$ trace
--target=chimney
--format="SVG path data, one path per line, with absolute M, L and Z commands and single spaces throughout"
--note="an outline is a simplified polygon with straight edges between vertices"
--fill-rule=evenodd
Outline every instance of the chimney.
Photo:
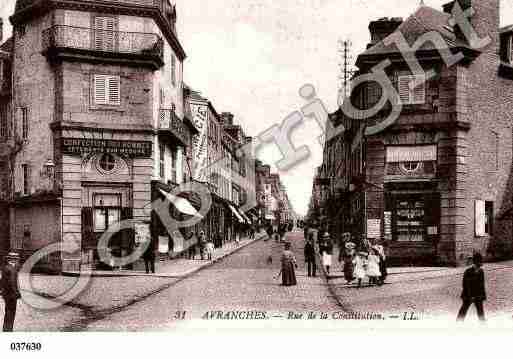
M 375 45 L 397 30 L 397 29 L 402 23 L 404 19 L 397 17 L 392 18 L 381 18 L 376 21 L 371 22 L 369 25 L 369 29 L 371 37 L 371 41 L 367 47 L 369 48 Z
M 491 40 L 491 44 L 484 48 L 478 49 L 483 52 L 494 53 L 498 53 L 499 43 L 500 13 L 500 0 L 454 0 L 442 6 L 445 13 L 452 13 L 454 4 L 457 1 L 464 12 L 468 8 L 472 7 L 474 11 L 474 15 L 469 18 L 473 28 L 477 33 L 480 39 L 484 39 L 488 36 Z M 462 40 L 468 42 L 468 40 L 460 29 L 456 27 L 455 32 L 456 36 Z
M 221 118 L 224 125 L 233 125 L 233 120 L 234 116 L 232 113 L 228 112 L 224 112 L 222 113 L 221 114 Z

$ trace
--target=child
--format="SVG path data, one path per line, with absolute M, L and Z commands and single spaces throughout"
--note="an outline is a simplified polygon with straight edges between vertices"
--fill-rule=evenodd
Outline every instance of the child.
M 378 280 L 380 279 L 381 275 L 380 269 L 379 267 L 380 261 L 379 254 L 375 249 L 371 249 L 370 255 L 368 257 L 367 275 L 369 278 L 369 284 L 371 285 L 378 284 Z
M 366 275 L 367 258 L 368 254 L 365 252 L 360 252 L 356 255 L 355 260 L 355 267 L 354 265 L 355 276 L 358 281 L 358 287 L 360 288 L 362 284 L 362 282 Z

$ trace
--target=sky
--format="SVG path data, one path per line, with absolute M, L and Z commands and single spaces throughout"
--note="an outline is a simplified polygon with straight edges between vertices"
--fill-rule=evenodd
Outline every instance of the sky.
M 290 114 L 301 109 L 306 103 L 297 93 L 304 84 L 313 84 L 318 96 L 330 112 L 336 110 L 341 58 L 339 52 L 339 40 L 351 39 L 353 59 L 364 50 L 369 40 L 368 22 L 383 17 L 408 17 L 419 6 L 420 0 L 229 0 L 173 0 L 177 6 L 178 21 L 177 28 L 179 38 L 188 56 L 184 65 L 184 78 L 185 82 L 211 100 L 218 112 L 231 111 L 249 136 L 257 136 L 275 124 L 279 124 Z M 296 147 L 307 145 L 311 153 L 310 157 L 290 170 L 280 173 L 295 211 L 302 216 L 307 213 L 315 168 L 322 163 L 322 147 L 318 139 L 322 132 L 318 124 L 311 120 L 307 120 L 292 133 L 292 141 Z M 282 157 L 275 145 L 267 145 L 259 151 L 258 157 L 272 166 Z M 0 0 L 0 15 L 4 20 L 4 33 L 10 34 L 8 18 L 14 8 L 14 0 Z M 513 24 L 513 0 L 502 0 L 502 25 Z M 423 0 L 426 5 L 439 9 L 449 0 Z

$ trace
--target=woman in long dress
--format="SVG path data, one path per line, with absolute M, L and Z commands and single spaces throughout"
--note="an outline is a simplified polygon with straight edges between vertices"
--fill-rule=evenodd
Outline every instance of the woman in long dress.
M 332 265 L 332 261 L 333 245 L 330 236 L 328 232 L 326 232 L 323 236 L 322 245 L 320 250 L 321 252 L 323 264 L 328 275 L 330 274 L 330 269 Z
M 347 246 L 344 251 L 343 262 L 344 260 L 344 277 L 347 282 L 347 284 L 349 284 L 355 279 L 354 274 L 354 263 L 353 265 L 354 257 L 354 248 L 351 246 Z
M 291 250 L 291 244 L 286 242 L 284 251 L 282 254 L 281 260 L 282 286 L 293 286 L 297 285 L 297 281 L 295 273 L 295 268 L 297 267 L 297 263 L 294 255 Z
M 365 278 L 366 274 L 367 259 L 368 253 L 364 252 L 360 252 L 356 255 L 355 260 L 355 264 L 354 262 L 355 268 L 354 273 L 356 278 L 358 281 L 358 287 L 361 287 L 363 279 Z
M 378 280 L 380 279 L 381 275 L 379 264 L 380 261 L 379 256 L 376 250 L 375 249 L 371 249 L 371 251 L 368 257 L 367 275 L 369 278 L 369 284 L 373 285 L 374 284 L 378 284 Z

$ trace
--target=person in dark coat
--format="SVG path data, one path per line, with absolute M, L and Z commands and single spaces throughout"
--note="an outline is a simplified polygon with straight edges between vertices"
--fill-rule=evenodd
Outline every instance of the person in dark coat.
M 463 280 L 463 290 L 461 296 L 463 303 L 457 317 L 457 321 L 464 321 L 469 308 L 473 303 L 476 307 L 479 320 L 485 321 L 485 317 L 483 303 L 487 299 L 485 287 L 485 276 L 482 267 L 482 255 L 479 253 L 475 253 L 472 259 L 473 263 L 472 267 L 467 269 L 464 273 Z
M 316 265 L 315 248 L 311 240 L 307 240 L 304 250 L 304 253 L 305 261 L 307 264 L 308 273 L 308 277 L 316 277 L 316 269 L 317 271 Z
M 10 253 L 5 257 L 6 262 L 2 269 L 2 276 L 0 284 L 0 291 L 5 303 L 5 312 L 3 326 L 3 332 L 12 332 L 13 330 L 17 306 L 17 302 L 21 297 L 18 284 L 18 266 L 20 258 L 17 253 Z
M 151 273 L 155 274 L 155 250 L 152 244 L 151 242 L 143 255 L 143 258 L 145 265 L 146 274 L 149 274 L 151 269 Z

